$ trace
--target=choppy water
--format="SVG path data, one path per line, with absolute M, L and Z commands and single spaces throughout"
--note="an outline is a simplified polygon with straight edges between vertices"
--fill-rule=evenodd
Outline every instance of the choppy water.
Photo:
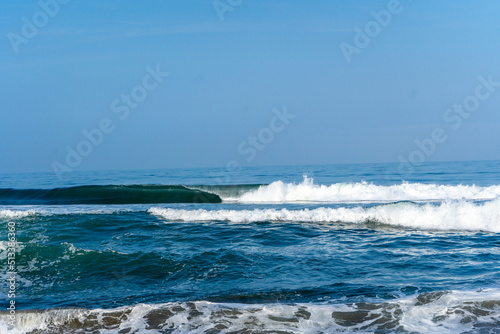
M 231 174 L 223 169 L 160 170 L 156 171 L 78 172 L 61 181 L 50 174 L 0 175 L 0 219 L 2 231 L 0 245 L 0 268 L 5 288 L 0 292 L 5 308 L 0 314 L 0 332 L 25 333 L 331 333 L 341 332 L 380 333 L 500 333 L 500 162 L 426 163 L 416 174 L 400 175 L 394 164 L 247 168 Z M 17 240 L 15 261 L 16 277 L 16 325 L 9 328 L 9 258 L 8 227 L 14 225 Z

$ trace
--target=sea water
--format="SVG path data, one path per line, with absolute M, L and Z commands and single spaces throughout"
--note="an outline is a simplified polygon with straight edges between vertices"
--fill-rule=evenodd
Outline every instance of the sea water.
M 223 168 L 81 172 L 66 173 L 62 179 L 50 173 L 0 174 L 0 272 L 2 276 L 0 333 L 335 333 L 340 332 L 377 333 L 500 333 L 500 162 L 482 162 L 428 163 L 404 174 L 397 164 L 250 167 L 231 172 Z M 9 296 L 10 269 L 15 269 L 15 297 Z M 9 324 L 9 306 L 15 300 L 15 325 Z M 9 229 L 13 225 L 17 242 L 13 249 L 9 243 Z M 8 267 L 13 251 L 16 268 Z

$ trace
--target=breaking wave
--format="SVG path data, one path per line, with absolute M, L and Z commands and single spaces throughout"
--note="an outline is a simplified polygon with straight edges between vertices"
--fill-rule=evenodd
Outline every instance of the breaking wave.
M 236 223 L 245 223 L 265 221 L 323 222 L 336 223 L 334 222 L 353 223 L 377 222 L 384 224 L 420 229 L 443 230 L 478 230 L 494 232 L 500 232 L 500 198 L 492 201 L 481 203 L 476 203 L 464 201 L 448 201 L 437 204 L 433 203 L 422 204 L 409 202 L 402 202 L 390 204 L 384 204 L 371 207 L 348 207 L 332 208 L 322 207 L 314 209 L 300 209 L 296 210 L 284 209 L 221 210 L 209 210 L 201 209 L 193 210 L 153 207 L 148 210 L 149 213 L 171 221 L 228 221 Z
M 356 183 L 338 183 L 330 185 L 324 185 L 314 184 L 313 179 L 305 177 L 301 183 L 286 183 L 279 181 L 250 190 L 239 196 L 231 197 L 220 196 L 226 201 L 235 201 L 243 203 L 278 203 L 301 202 L 325 202 L 334 203 L 357 202 L 386 202 L 411 201 L 474 200 L 489 200 L 500 197 L 500 185 L 485 187 L 470 185 L 445 185 L 414 183 L 404 183 L 388 186 L 376 185 L 364 182 Z

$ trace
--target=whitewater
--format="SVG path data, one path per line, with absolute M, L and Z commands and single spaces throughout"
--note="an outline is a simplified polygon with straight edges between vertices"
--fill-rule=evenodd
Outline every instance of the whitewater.
M 414 183 L 404 182 L 400 184 L 385 186 L 366 182 L 348 183 L 337 183 L 329 185 L 321 184 L 315 184 L 313 178 L 305 176 L 301 183 L 287 183 L 280 180 L 261 186 L 257 189 L 245 193 L 237 197 L 222 197 L 223 200 L 244 203 L 276 203 L 309 202 L 345 203 L 354 202 L 382 202 L 415 201 L 470 200 L 490 200 L 500 197 L 500 185 L 495 185 L 484 187 L 473 185 L 449 185 Z
M 500 232 L 500 200 L 478 204 L 461 201 L 453 202 L 449 201 L 439 204 L 422 204 L 403 202 L 372 207 L 336 208 L 325 208 L 294 210 L 284 209 L 223 210 L 188 210 L 153 207 L 147 211 L 170 221 L 228 221 L 236 223 L 243 223 L 267 221 L 334 223 L 339 222 L 356 224 L 373 222 L 388 225 L 431 230 L 471 230 Z

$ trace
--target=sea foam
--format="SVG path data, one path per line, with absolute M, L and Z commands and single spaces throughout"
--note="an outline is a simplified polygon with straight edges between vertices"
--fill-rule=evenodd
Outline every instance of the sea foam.
M 500 232 L 500 198 L 495 200 L 482 203 L 474 203 L 466 201 L 448 201 L 437 204 L 430 203 L 422 204 L 407 202 L 402 202 L 391 204 L 384 204 L 372 207 L 364 207 L 360 206 L 348 208 L 344 207 L 336 208 L 323 207 L 312 209 L 300 209 L 296 210 L 284 209 L 221 210 L 209 210 L 201 209 L 193 210 L 153 207 L 148 210 L 149 213 L 170 221 L 227 221 L 237 223 L 246 223 L 264 221 L 310 222 L 319 222 L 334 223 L 338 222 L 358 224 L 356 223 L 375 222 L 396 226 L 430 230 L 480 230 L 494 232 Z
M 221 333 L 243 332 L 248 333 L 261 332 L 265 327 L 265 332 L 308 333 L 328 333 L 355 332 L 359 333 L 388 332 L 438 333 L 489 332 L 500 325 L 500 291 L 493 289 L 478 291 L 439 291 L 420 294 L 387 301 L 340 304 L 255 304 L 215 303 L 207 301 L 185 302 L 157 304 L 141 304 L 106 310 L 100 309 L 89 310 L 83 309 L 57 309 L 41 311 L 20 311 L 16 314 L 17 326 L 10 333 L 22 334 L 32 332 L 51 333 L 95 332 L 108 333 L 125 333 L 129 332 L 154 333 L 167 331 L 171 333 Z M 0 332 L 7 332 L 7 315 L 4 310 L 0 315 Z
M 37 214 L 38 213 L 34 210 L 30 209 L 31 210 L 17 210 L 3 209 L 5 210 L 0 210 L 0 218 L 14 219 L 18 218 L 22 218 L 30 216 Z
M 471 200 L 489 200 L 500 197 L 500 185 L 485 187 L 473 185 L 445 185 L 414 183 L 404 182 L 400 184 L 387 186 L 377 185 L 365 182 L 353 183 L 338 183 L 330 185 L 314 184 L 312 178 L 305 177 L 301 183 L 285 183 L 281 181 L 276 181 L 245 193 L 237 197 L 222 197 L 226 201 L 235 201 L 243 203 L 277 203 L 300 202 L 327 202 L 334 203 L 357 202 L 386 202 L 409 201 L 436 201 L 466 199 Z

